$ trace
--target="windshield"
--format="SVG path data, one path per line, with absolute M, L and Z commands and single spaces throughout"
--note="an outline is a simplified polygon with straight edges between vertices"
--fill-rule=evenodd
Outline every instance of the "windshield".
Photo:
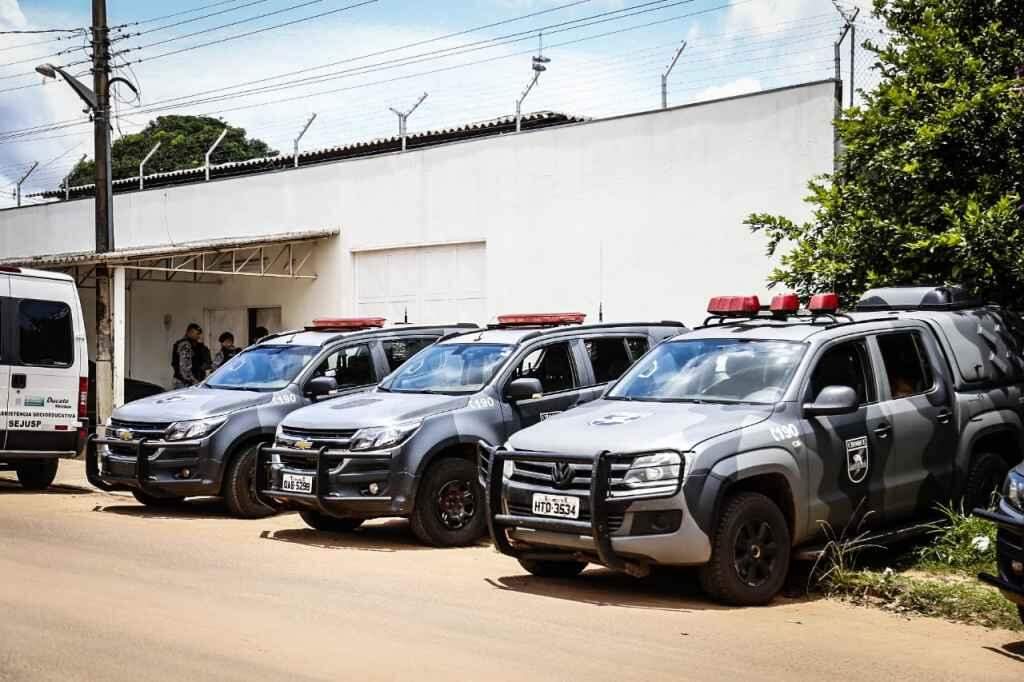
M 218 389 L 269 391 L 279 390 L 290 384 L 302 370 L 319 352 L 319 347 L 292 345 L 266 345 L 253 348 L 237 355 L 216 370 L 205 382 L 206 387 Z
M 781 398 L 805 350 L 805 345 L 795 342 L 728 339 L 676 340 L 660 345 L 640 360 L 607 394 L 608 399 L 671 402 L 775 403 Z
M 438 344 L 423 350 L 400 367 L 382 386 L 385 390 L 414 393 L 470 393 L 478 391 L 490 380 L 512 350 L 511 346 L 500 344 Z

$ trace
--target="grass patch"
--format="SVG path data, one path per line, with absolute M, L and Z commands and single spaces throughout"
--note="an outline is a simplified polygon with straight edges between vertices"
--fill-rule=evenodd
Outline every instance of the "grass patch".
M 926 539 L 917 546 L 908 548 L 894 556 L 886 552 L 876 552 L 865 534 L 850 538 L 836 536 L 826 529 L 830 539 L 811 576 L 812 587 L 828 596 L 855 603 L 873 606 L 904 615 L 917 614 L 977 625 L 1024 631 L 1016 606 L 1004 599 L 997 590 L 977 581 L 977 572 L 995 570 L 995 526 L 981 519 L 964 515 L 962 510 L 942 508 L 944 518 L 935 524 Z

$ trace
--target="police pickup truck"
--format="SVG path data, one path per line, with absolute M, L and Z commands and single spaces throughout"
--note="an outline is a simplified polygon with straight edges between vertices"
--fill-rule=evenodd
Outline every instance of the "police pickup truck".
M 312 326 L 267 337 L 229 360 L 199 385 L 131 402 L 115 410 L 107 425 L 105 437 L 93 438 L 87 451 L 87 476 L 93 485 L 105 490 L 129 490 L 142 504 L 158 506 L 176 503 L 189 496 L 223 496 L 231 512 L 239 517 L 256 518 L 273 512 L 254 495 L 253 476 L 257 446 L 272 441 L 278 424 L 288 413 L 324 398 L 366 391 L 421 349 L 448 334 L 475 329 L 477 325 L 385 326 L 382 318 L 317 319 Z
M 300 510 L 305 523 L 318 530 L 345 531 L 354 529 L 367 519 L 392 516 L 409 517 L 413 531 L 422 542 L 439 547 L 473 544 L 487 532 L 477 465 L 477 443 L 499 444 L 515 431 L 594 399 L 651 347 L 686 330 L 679 322 L 584 324 L 580 312 L 499 316 L 497 325 L 449 337 L 418 354 L 370 393 L 333 400 L 294 412 L 281 422 L 274 448 L 264 449 L 259 468 L 262 494 L 275 506 Z
M 1019 339 L 1006 314 L 995 307 L 977 304 L 958 287 L 901 287 L 869 291 L 850 314 L 840 314 L 835 294 L 813 296 L 805 312 L 795 294 L 776 296 L 764 311 L 756 297 L 713 298 L 705 325 L 655 348 L 628 371 L 601 399 L 514 434 L 504 447 L 488 450 L 488 517 L 497 548 L 535 575 L 576 575 L 591 561 L 641 576 L 655 565 L 697 565 L 704 590 L 723 603 L 766 604 L 782 589 L 792 556 L 811 556 L 820 548 L 826 526 L 839 535 L 849 528 L 883 540 L 919 529 L 938 504 L 964 498 L 966 507 L 987 498 L 1008 469 L 1022 460 L 1021 402 L 1024 373 Z

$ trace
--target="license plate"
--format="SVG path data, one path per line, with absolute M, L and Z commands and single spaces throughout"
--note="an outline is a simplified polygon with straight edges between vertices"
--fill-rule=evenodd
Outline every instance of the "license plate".
M 314 477 L 312 476 L 289 474 L 283 474 L 281 489 L 284 491 L 303 493 L 312 493 Z
M 563 496 L 534 493 L 532 499 L 532 512 L 536 515 L 575 519 L 579 519 L 579 497 Z

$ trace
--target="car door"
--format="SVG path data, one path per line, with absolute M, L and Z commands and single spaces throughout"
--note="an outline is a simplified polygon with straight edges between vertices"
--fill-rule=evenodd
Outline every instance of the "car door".
M 343 395 L 363 391 L 375 385 L 382 377 L 376 360 L 372 342 L 358 342 L 336 347 L 323 356 L 316 368 L 306 379 L 306 381 L 321 376 L 328 376 L 334 378 L 338 387 L 331 395 Z
M 876 496 L 882 506 L 886 520 L 893 521 L 934 513 L 936 504 L 948 503 L 951 498 L 953 466 L 958 440 L 952 412 L 952 397 L 938 359 L 939 350 L 928 329 L 905 329 L 875 335 L 872 339 L 872 350 L 876 357 L 875 364 L 881 374 L 879 407 L 883 414 L 889 431 L 885 436 L 891 443 L 891 451 L 885 462 Z
M 825 523 L 836 536 L 851 537 L 880 522 L 878 505 L 871 499 L 872 482 L 877 476 L 888 450 L 888 441 L 874 432 L 886 421 L 879 408 L 877 378 L 872 365 L 867 339 L 863 336 L 842 339 L 823 347 L 815 358 L 803 392 L 805 402 L 813 402 L 823 388 L 835 385 L 852 387 L 859 397 L 859 408 L 850 414 L 804 417 L 803 427 L 808 469 L 809 533 L 818 533 Z
M 504 377 L 501 385 L 504 396 L 504 389 L 510 382 L 520 378 L 533 378 L 541 381 L 542 393 L 537 397 L 512 404 L 505 402 L 503 412 L 508 415 L 508 433 L 510 434 L 576 406 L 580 400 L 581 386 L 581 372 L 574 340 L 563 339 L 530 346 L 520 357 L 512 370 Z

